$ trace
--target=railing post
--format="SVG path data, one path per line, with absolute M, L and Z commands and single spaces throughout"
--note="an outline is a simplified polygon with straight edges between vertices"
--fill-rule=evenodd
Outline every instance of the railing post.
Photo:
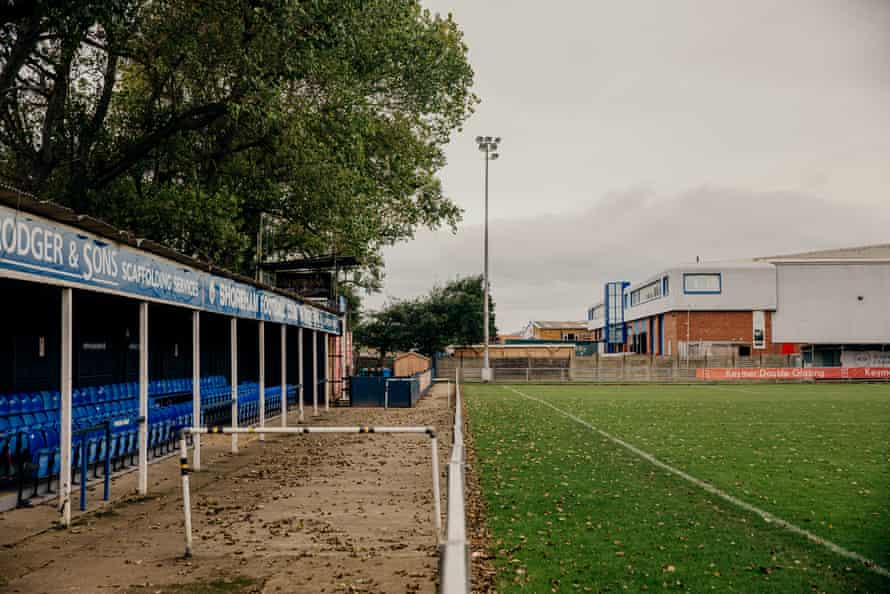
M 110 477 L 111 471 L 110 467 L 111 459 L 111 450 L 110 446 L 111 440 L 111 422 L 106 420 L 105 424 L 106 448 L 106 453 L 104 463 L 104 482 L 103 501 L 109 501 L 110 497 Z
M 180 461 L 182 488 L 182 492 L 184 515 L 184 523 L 186 543 L 185 557 L 189 559 L 192 555 L 192 529 L 190 499 L 189 473 L 187 453 L 186 436 L 186 432 L 181 429 L 179 442 L 180 448 Z
M 433 495 L 434 503 L 434 524 L 437 543 L 442 535 L 441 503 L 440 486 L 439 466 L 438 453 L 438 443 L 436 434 L 432 433 L 430 437 L 432 460 Z
M 80 502 L 79 506 L 81 511 L 85 511 L 87 508 L 87 499 L 86 486 L 88 478 L 87 474 L 88 466 L 88 439 L 86 439 L 89 434 L 85 432 L 84 437 L 81 441 L 82 446 L 81 451 L 80 485 Z

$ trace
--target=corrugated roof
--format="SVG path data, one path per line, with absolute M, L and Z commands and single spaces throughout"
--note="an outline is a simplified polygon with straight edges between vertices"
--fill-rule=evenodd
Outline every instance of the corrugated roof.
M 785 260 L 812 260 L 816 261 L 820 260 L 869 259 L 890 259 L 890 244 L 875 244 L 871 245 L 844 248 L 830 249 L 761 258 L 757 259 L 762 261 Z
M 587 321 L 533 321 L 533 324 L 537 327 L 544 329 L 587 329 Z

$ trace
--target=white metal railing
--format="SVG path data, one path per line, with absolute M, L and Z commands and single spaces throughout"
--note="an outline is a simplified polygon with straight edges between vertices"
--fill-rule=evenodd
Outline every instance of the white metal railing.
M 457 372 L 455 386 L 455 404 L 452 451 L 447 470 L 447 513 L 445 538 L 440 544 L 440 577 L 439 590 L 441 594 L 466 594 L 470 592 L 471 582 L 469 543 L 467 536 L 465 508 L 465 460 L 463 430 L 461 389 L 461 376 Z
M 429 436 L 431 447 L 433 502 L 434 506 L 433 515 L 434 531 L 438 542 L 442 531 L 439 463 L 438 454 L 438 439 L 434 428 L 429 426 L 351 426 L 345 427 L 323 426 L 267 427 L 230 427 L 216 426 L 212 427 L 184 427 L 179 430 L 180 460 L 184 519 L 185 547 L 185 558 L 192 557 L 192 531 L 191 494 L 189 478 L 191 471 L 188 461 L 186 435 L 211 434 L 226 434 L 230 435 L 249 434 L 312 434 L 316 433 L 339 434 L 348 433 L 369 435 L 374 434 L 423 434 Z

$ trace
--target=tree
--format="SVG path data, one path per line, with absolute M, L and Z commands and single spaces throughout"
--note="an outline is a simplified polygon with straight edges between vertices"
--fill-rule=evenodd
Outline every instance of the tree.
M 184 252 L 249 274 L 255 265 L 254 244 L 263 212 L 276 217 L 275 245 L 289 254 L 313 256 L 331 252 L 358 256 L 363 265 L 348 281 L 355 286 L 374 288 L 381 282 L 381 248 L 411 238 L 418 227 L 456 226 L 462 211 L 444 195 L 436 174 L 444 163 L 443 146 L 470 114 L 477 100 L 471 91 L 473 75 L 459 29 L 452 19 L 424 11 L 417 0 L 207 0 L 46 0 L 12 5 L 0 30 L 0 174 L 18 187 L 166 243 Z
M 355 328 L 355 342 L 360 345 L 377 349 L 382 359 L 388 352 L 414 350 L 430 356 L 443 351 L 446 346 L 452 344 L 476 344 L 483 341 L 483 296 L 481 275 L 453 280 L 442 287 L 434 287 L 428 295 L 412 300 L 394 301 L 380 311 L 371 314 Z M 490 335 L 496 336 L 494 302 L 490 299 Z

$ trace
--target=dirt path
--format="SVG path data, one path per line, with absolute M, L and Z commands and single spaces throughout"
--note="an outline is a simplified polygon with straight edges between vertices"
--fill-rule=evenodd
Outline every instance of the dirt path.
M 242 439 L 240 455 L 228 455 L 229 436 L 207 436 L 202 444 L 203 471 L 192 475 L 194 558 L 183 560 L 182 512 L 177 459 L 170 459 L 150 467 L 150 498 L 131 496 L 78 518 L 70 530 L 44 530 L 56 516 L 52 504 L 0 515 L 0 591 L 5 592 L 286 592 L 435 592 L 437 558 L 434 533 L 429 439 L 420 435 L 311 435 Z M 435 425 L 440 437 L 440 462 L 443 469 L 451 439 L 445 386 L 438 386 L 414 409 L 361 409 L 335 408 L 306 424 L 347 425 Z M 133 492 L 135 475 L 117 478 L 111 493 Z M 215 580 L 229 581 L 218 589 L 200 586 Z M 176 589 L 175 584 L 196 584 L 195 589 Z

